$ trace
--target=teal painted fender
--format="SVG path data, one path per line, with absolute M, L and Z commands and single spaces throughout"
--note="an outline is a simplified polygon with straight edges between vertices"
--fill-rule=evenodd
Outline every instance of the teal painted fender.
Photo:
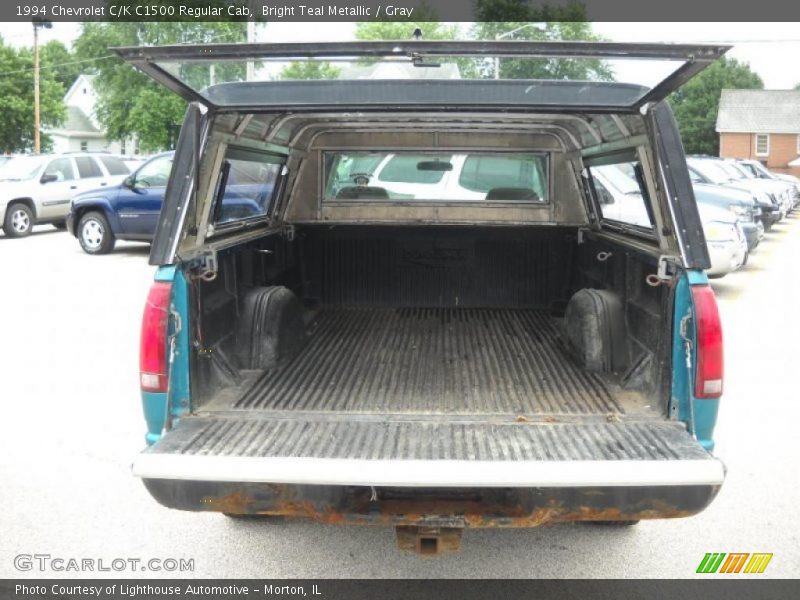
M 693 321 L 693 309 L 691 285 L 708 285 L 708 279 L 704 272 L 691 270 L 680 276 L 675 288 L 672 357 L 673 372 L 670 408 L 670 418 L 685 422 L 700 444 L 710 452 L 714 450 L 713 432 L 716 424 L 719 405 L 719 399 L 696 399 L 693 394 L 695 377 L 696 357 L 693 349 L 691 356 L 691 362 L 687 368 L 686 346 L 681 330 L 681 322 L 689 314 L 690 320 L 687 330 L 692 349 L 696 348 L 696 333 Z

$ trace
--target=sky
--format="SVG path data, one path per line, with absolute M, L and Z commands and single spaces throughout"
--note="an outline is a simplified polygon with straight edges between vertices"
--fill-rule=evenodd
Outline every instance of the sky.
M 629 42 L 700 42 L 727 43 L 734 46 L 729 55 L 745 62 L 761 76 L 767 89 L 790 89 L 800 81 L 800 23 L 621 23 L 599 22 L 593 24 L 595 32 L 612 41 Z M 355 23 L 288 23 L 270 23 L 258 29 L 257 41 L 269 42 L 312 41 L 341 41 L 353 38 Z M 615 64 L 615 72 L 619 80 L 650 84 L 662 73 L 659 69 L 629 60 L 627 64 Z M 32 45 L 32 32 L 21 23 L 0 23 L 0 34 L 7 43 L 19 46 Z M 42 30 L 41 40 L 59 39 L 68 45 L 79 35 L 80 23 L 54 23 L 52 30 Z

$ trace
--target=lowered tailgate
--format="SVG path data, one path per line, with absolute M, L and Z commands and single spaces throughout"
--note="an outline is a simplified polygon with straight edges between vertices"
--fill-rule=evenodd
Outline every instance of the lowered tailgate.
M 680 423 L 659 421 L 607 422 L 601 419 L 568 423 L 491 421 L 390 419 L 374 415 L 348 416 L 347 420 L 327 415 L 236 415 L 192 416 L 181 419 L 177 426 L 135 459 L 133 473 L 145 479 L 350 486 L 518 488 L 541 487 L 572 488 L 662 486 L 720 486 L 724 479 L 724 466 L 697 443 Z

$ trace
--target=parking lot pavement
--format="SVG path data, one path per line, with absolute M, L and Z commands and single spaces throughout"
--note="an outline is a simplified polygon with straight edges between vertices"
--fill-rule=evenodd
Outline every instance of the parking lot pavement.
M 111 561 L 116 558 L 194 558 L 194 577 L 690 577 L 706 552 L 773 552 L 766 576 L 796 576 L 800 569 L 796 507 L 800 502 L 797 431 L 800 409 L 795 383 L 800 329 L 798 324 L 800 215 L 779 225 L 766 238 L 745 269 L 715 282 L 725 329 L 726 379 L 717 434 L 718 452 L 728 466 L 728 479 L 715 503 L 695 518 L 642 523 L 630 529 L 567 524 L 530 530 L 471 530 L 464 533 L 462 553 L 433 560 L 397 552 L 392 529 L 325 526 L 305 522 L 235 521 L 216 514 L 194 514 L 167 510 L 156 504 L 129 471 L 130 460 L 142 448 L 144 427 L 138 396 L 138 332 L 143 303 L 153 272 L 144 246 L 122 244 L 109 256 L 87 256 L 70 235 L 43 226 L 27 239 L 0 238 L 0 324 L 3 426 L 0 438 L 0 480 L 4 489 L 0 525 L 0 577 L 37 576 L 168 576 L 172 574 L 144 572 L 98 573 L 18 572 L 12 559 L 20 553 Z

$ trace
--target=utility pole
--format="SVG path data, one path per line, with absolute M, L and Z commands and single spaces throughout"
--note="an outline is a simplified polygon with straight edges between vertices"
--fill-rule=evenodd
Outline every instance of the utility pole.
M 256 34 L 256 23 L 251 19 L 246 22 L 246 29 L 247 43 L 251 44 L 255 42 Z M 255 80 L 255 65 L 253 61 L 248 61 L 246 67 L 246 81 L 251 81 Z
M 40 64 L 39 55 L 38 32 L 39 28 L 45 28 L 50 29 L 53 22 L 41 19 L 33 19 L 34 48 L 34 141 L 34 150 L 37 155 L 41 152 L 40 119 Z

